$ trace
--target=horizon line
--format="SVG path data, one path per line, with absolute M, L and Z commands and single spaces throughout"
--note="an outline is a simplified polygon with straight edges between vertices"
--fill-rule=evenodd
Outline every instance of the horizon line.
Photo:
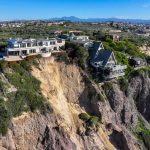
M 10 19 L 2 20 L 4 19 L 1 20 L 0 18 L 0 22 L 4 22 L 7 21 L 5 22 L 10 21 L 10 22 L 13 21 L 24 21 L 22 20 L 27 21 L 34 21 L 43 20 L 47 20 L 60 19 L 60 20 L 64 18 L 69 18 L 73 17 L 77 19 L 83 20 L 94 19 L 113 19 L 128 20 L 137 20 L 146 21 L 150 21 L 150 19 L 138 18 L 128 18 L 120 17 L 122 18 L 118 17 L 102 17 L 98 18 L 100 17 L 96 17 L 82 18 L 74 16 L 61 16 L 63 17 L 58 17 L 44 18 L 33 18 L 35 19 L 28 18 L 24 18 L 20 19 L 22 18 L 18 19 L 17 18 L 15 19 Z M 66 20 L 61 20 L 64 21 L 68 21 Z

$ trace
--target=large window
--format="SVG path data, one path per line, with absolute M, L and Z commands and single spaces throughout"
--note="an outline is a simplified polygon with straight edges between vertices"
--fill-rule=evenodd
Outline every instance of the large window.
M 22 50 L 22 55 L 27 55 L 27 50 Z
M 57 43 L 54 41 L 49 43 L 51 44 L 49 45 L 55 45 Z
M 33 49 L 29 50 L 29 53 L 31 54 L 36 53 L 36 49 Z
M 54 50 L 58 50 L 57 47 L 54 47 Z
M 43 46 L 43 43 L 41 42 L 38 43 L 39 46 Z
M 33 47 L 37 46 L 37 43 L 36 42 L 32 44 Z
M 48 42 L 43 41 L 43 46 L 48 46 L 49 45 Z
M 62 43 L 62 40 L 57 40 L 57 43 Z
M 18 56 L 20 53 L 20 51 L 9 51 L 8 54 L 10 56 Z
M 48 42 L 45 42 L 44 45 L 47 46 L 48 46 Z
M 27 43 L 27 47 L 31 47 L 31 43 Z
M 26 47 L 26 44 L 25 43 L 21 43 L 20 46 L 22 48 Z
M 19 44 L 13 44 L 13 48 L 19 48 Z
M 37 50 L 33 49 L 33 53 L 36 53 L 36 51 Z

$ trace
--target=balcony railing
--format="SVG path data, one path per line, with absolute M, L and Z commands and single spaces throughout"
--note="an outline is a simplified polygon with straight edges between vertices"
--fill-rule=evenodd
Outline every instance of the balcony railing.
M 127 69 L 127 66 L 125 65 L 114 65 L 116 66 L 112 66 L 108 68 L 112 71 L 116 71 L 123 70 Z
M 126 75 L 125 74 L 125 72 L 116 72 L 114 73 L 110 73 L 109 75 L 105 75 L 104 78 L 107 79 L 112 79 L 118 77 Z

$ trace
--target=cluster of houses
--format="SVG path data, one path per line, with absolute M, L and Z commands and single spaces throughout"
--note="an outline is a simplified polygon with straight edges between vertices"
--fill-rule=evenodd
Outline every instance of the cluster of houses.
M 88 36 L 76 36 L 73 34 L 64 34 L 66 35 L 62 35 L 62 37 L 73 42 L 82 44 L 88 51 L 89 52 L 90 64 L 91 66 L 95 68 L 97 72 L 98 72 L 102 75 L 104 79 L 110 79 L 122 76 L 126 75 L 125 74 L 125 69 L 128 67 L 125 65 L 118 65 L 117 61 L 113 52 L 109 50 L 104 49 L 102 42 L 96 41 L 94 41 L 90 40 Z
M 4 59 L 7 61 L 16 61 L 21 60 L 29 56 L 36 55 L 40 54 L 43 57 L 50 57 L 52 52 L 57 51 L 59 51 L 61 47 L 65 45 L 65 40 L 69 40 L 72 42 L 79 43 L 81 44 L 88 50 L 89 54 L 90 61 L 90 65 L 95 68 L 97 72 L 101 73 L 102 76 L 103 74 L 104 79 L 111 79 L 117 77 L 126 75 L 125 74 L 125 69 L 128 67 L 125 65 L 118 65 L 113 52 L 108 50 L 104 49 L 102 42 L 94 41 L 90 40 L 88 36 L 76 36 L 72 33 L 68 35 L 62 35 L 63 38 L 65 38 L 66 39 L 59 38 L 54 38 L 41 40 L 31 39 L 9 39 L 8 42 L 7 46 L 5 49 L 4 55 Z
M 0 27 L 3 28 L 9 27 L 12 28 L 19 28 L 24 26 L 24 24 L 23 23 L 15 22 L 10 23 L 6 22 L 7 23 L 3 22 L 5 23 L 0 23 Z
M 150 33 L 150 26 L 148 21 L 144 23 L 141 22 L 137 23 L 139 22 L 135 23 L 133 23 L 129 22 L 131 23 L 127 22 L 110 22 L 109 25 L 110 26 L 116 29 L 118 29 L 118 31 L 121 30 L 127 32 L 137 33 L 144 34 Z
M 72 42 L 83 44 L 85 44 L 90 41 L 89 36 L 88 36 L 83 35 L 85 36 L 81 35 L 78 36 L 74 35 L 74 33 L 71 33 L 67 34 L 62 34 L 60 37 L 63 39 L 68 40 Z
M 55 21 L 51 22 L 48 22 L 47 24 L 48 26 L 57 25 L 63 25 L 64 23 L 64 21 Z
M 27 21 L 23 20 L 25 21 L 8 21 L 0 22 L 0 27 L 3 28 L 7 27 L 14 28 L 20 28 L 25 26 L 28 25 L 43 26 L 51 26 L 64 25 L 65 22 L 63 21 L 39 21 L 41 20 L 37 21 L 39 20 L 35 21 L 34 20 L 32 21 Z

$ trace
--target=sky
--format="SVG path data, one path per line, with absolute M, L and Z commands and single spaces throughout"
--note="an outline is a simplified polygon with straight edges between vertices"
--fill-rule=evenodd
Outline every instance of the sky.
M 69 16 L 75 16 L 81 18 L 111 18 L 113 17 L 118 18 L 139 19 L 150 19 L 150 0 L 0 0 L 0 20 L 6 20 L 27 19 L 46 19 L 58 17 Z

